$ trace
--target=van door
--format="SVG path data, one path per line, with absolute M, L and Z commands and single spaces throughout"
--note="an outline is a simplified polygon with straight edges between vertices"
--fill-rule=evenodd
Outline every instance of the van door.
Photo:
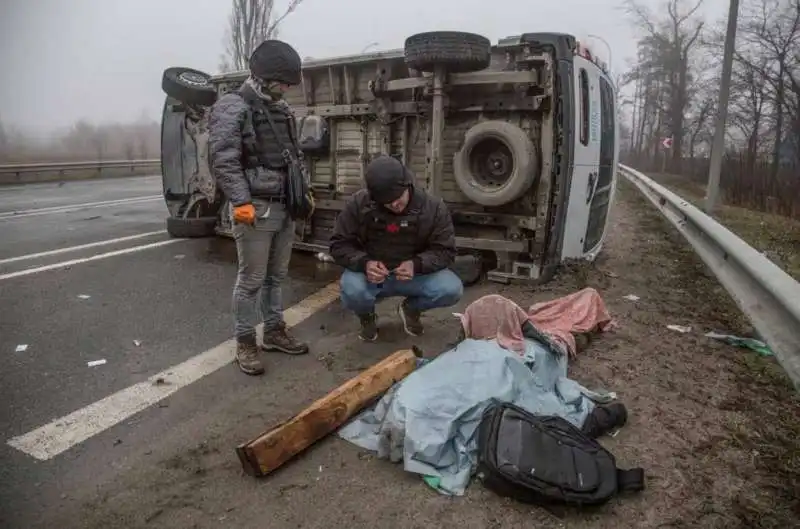
M 603 76 L 598 76 L 599 85 L 601 114 L 600 127 L 600 159 L 599 174 L 595 191 L 591 201 L 589 216 L 583 247 L 583 252 L 593 258 L 600 250 L 605 236 L 609 211 L 616 185 L 616 169 L 618 158 L 618 121 L 616 117 L 615 93 L 612 84 Z
M 590 208 L 598 183 L 600 168 L 600 90 L 598 86 L 598 67 L 583 57 L 576 56 L 573 61 L 575 118 L 574 131 L 574 143 L 571 181 L 569 193 L 562 248 L 562 258 L 583 258 L 587 226 L 590 220 Z

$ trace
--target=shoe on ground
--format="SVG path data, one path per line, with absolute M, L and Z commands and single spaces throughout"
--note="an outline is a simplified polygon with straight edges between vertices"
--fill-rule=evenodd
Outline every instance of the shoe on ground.
M 360 325 L 360 330 L 358 336 L 362 341 L 373 342 L 377 340 L 378 336 L 377 316 L 374 312 L 366 315 L 359 315 Z
M 422 335 L 424 331 L 424 327 L 421 321 L 421 312 L 410 308 L 405 300 L 398 306 L 398 314 L 403 324 L 405 332 L 411 336 L 418 336 Z
M 253 343 L 237 342 L 236 349 L 236 361 L 241 371 L 249 375 L 260 375 L 265 372 L 265 368 L 258 358 L 259 351 L 257 345 Z
M 279 352 L 290 355 L 300 355 L 308 353 L 309 349 L 308 345 L 299 341 L 289 334 L 284 324 L 280 327 L 264 332 L 262 346 L 265 351 L 275 352 Z

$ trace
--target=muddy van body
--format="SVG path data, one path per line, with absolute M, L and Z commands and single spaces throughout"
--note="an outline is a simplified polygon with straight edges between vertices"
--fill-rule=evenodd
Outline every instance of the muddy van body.
M 482 36 L 460 32 L 432 32 L 409 36 L 403 49 L 303 62 L 302 82 L 284 96 L 296 114 L 300 141 L 318 206 L 312 218 L 297 226 L 295 248 L 325 253 L 336 216 L 349 195 L 362 187 L 365 167 L 373 157 L 382 153 L 397 157 L 415 173 L 416 183 L 446 201 L 453 217 L 463 272 L 462 277 L 468 284 L 483 275 L 494 281 L 547 281 L 561 262 L 567 259 L 594 259 L 602 246 L 615 187 L 618 150 L 616 91 L 604 67 L 569 34 L 535 33 L 502 39 L 495 46 Z M 162 155 L 163 191 L 170 213 L 166 228 L 176 238 L 231 234 L 230 208 L 216 186 L 209 168 L 207 120 L 209 107 L 220 94 L 239 89 L 248 72 L 212 76 L 186 67 L 165 70 L 162 86 L 167 94 L 162 121 Z

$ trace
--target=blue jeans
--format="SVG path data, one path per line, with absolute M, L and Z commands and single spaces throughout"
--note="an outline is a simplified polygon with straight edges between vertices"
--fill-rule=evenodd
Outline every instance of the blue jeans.
M 463 284 L 456 274 L 447 268 L 434 273 L 425 275 L 415 275 L 412 280 L 405 281 L 399 280 L 393 275 L 387 278 L 383 284 L 373 284 L 368 282 L 365 274 L 346 270 L 342 274 L 340 282 L 342 303 L 345 308 L 359 315 L 366 315 L 374 312 L 376 303 L 379 299 L 398 296 L 406 297 L 409 308 L 420 312 L 435 308 L 451 306 L 459 301 L 463 293 Z
M 234 335 L 240 341 L 254 342 L 256 334 L 255 329 L 259 316 L 263 322 L 265 332 L 279 327 L 283 322 L 282 284 L 287 276 L 294 238 L 294 222 L 288 215 L 282 204 L 253 199 L 257 217 L 256 225 L 252 226 L 235 223 L 233 227 L 233 233 L 236 243 L 238 258 L 238 271 L 233 293 Z

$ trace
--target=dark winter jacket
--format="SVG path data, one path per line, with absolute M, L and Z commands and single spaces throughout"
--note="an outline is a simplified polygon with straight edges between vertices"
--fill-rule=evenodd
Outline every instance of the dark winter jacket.
M 274 158 L 280 159 L 282 149 L 265 123 L 253 117 L 253 112 L 245 99 L 238 92 L 229 92 L 218 99 L 211 109 L 209 119 L 209 135 L 208 144 L 212 173 L 220 189 L 234 206 L 250 203 L 253 197 L 281 197 L 284 191 L 285 171 L 278 167 L 270 167 L 269 161 Z M 288 105 L 283 100 L 266 104 L 282 134 L 288 124 L 288 120 L 293 119 Z M 288 133 L 282 138 L 285 143 L 290 142 Z M 254 126 L 265 130 L 257 135 Z
M 364 272 L 367 260 L 382 261 L 391 271 L 405 260 L 413 260 L 415 274 L 429 274 L 451 266 L 456 255 L 455 234 L 452 219 L 447 207 L 441 198 L 430 196 L 424 190 L 412 188 L 412 197 L 406 210 L 401 214 L 395 214 L 371 200 L 366 189 L 359 190 L 347 199 L 344 209 L 338 215 L 330 242 L 330 254 L 337 264 L 356 272 Z

